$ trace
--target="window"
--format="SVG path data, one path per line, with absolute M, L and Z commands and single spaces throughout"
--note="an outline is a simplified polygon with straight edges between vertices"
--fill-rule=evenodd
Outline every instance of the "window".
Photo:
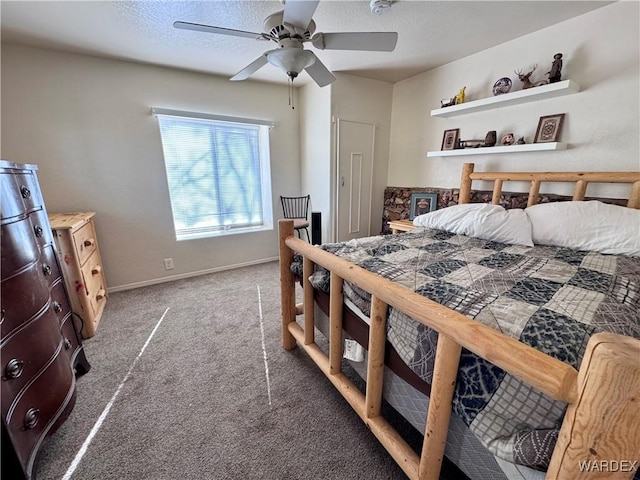
M 177 240 L 181 240 L 272 229 L 273 223 L 270 177 L 269 142 L 269 122 L 159 109 L 153 108 L 152 112 L 157 116 L 160 130 L 174 223 Z

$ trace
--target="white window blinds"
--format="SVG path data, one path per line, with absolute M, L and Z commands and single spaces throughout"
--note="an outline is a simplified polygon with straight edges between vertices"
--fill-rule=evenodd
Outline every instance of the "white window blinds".
M 184 112 L 174 115 L 168 115 L 154 110 L 159 122 L 176 237 L 179 240 L 273 228 L 270 181 L 268 125 L 232 122 L 190 117 Z

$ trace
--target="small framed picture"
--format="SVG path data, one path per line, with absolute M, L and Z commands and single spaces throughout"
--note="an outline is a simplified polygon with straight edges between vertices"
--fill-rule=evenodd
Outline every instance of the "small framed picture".
M 431 212 L 436 210 L 437 206 L 437 194 L 433 193 L 412 193 L 411 196 L 410 214 L 409 219 L 413 220 L 416 216 Z
M 534 140 L 534 143 L 556 142 L 559 138 L 565 114 L 564 113 L 558 114 L 540 117 Z
M 452 129 L 450 130 L 445 130 L 444 132 L 441 150 L 452 150 L 456 148 L 458 140 L 459 134 L 459 129 Z

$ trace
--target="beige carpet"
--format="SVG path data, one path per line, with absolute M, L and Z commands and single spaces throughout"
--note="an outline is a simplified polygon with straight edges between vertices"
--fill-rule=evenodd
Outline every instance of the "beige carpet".
M 46 440 L 36 465 L 36 479 L 157 480 L 204 479 L 402 479 L 404 474 L 306 354 L 298 349 L 290 352 L 281 349 L 278 264 L 270 263 L 112 294 L 95 337 L 85 341 L 86 355 L 93 369 L 78 380 L 77 403 L 70 417 L 55 434 Z M 451 471 L 442 478 L 457 478 Z

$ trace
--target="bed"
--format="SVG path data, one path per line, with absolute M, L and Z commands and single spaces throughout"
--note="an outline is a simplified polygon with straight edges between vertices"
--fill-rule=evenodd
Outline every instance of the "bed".
M 545 173 L 506 173 L 474 172 L 474 164 L 464 164 L 458 205 L 417 219 L 415 231 L 316 247 L 294 237 L 292 222 L 280 221 L 280 261 L 283 345 L 286 350 L 302 346 L 411 479 L 438 479 L 444 452 L 461 420 L 476 439 L 473 449 L 487 449 L 504 465 L 525 465 L 533 471 L 546 471 L 546 478 L 633 478 L 640 451 L 640 331 L 640 253 L 639 246 L 640 172 Z M 388 395 L 390 349 L 417 375 L 417 390 L 425 400 L 424 443 L 419 456 L 380 414 L 383 392 Z M 349 309 L 367 320 L 366 346 L 365 393 L 361 393 L 341 370 L 345 329 L 351 337 Z M 633 184 L 626 208 L 584 201 L 587 187 L 590 182 Z M 500 211 L 499 202 L 503 181 L 529 181 L 530 185 L 527 211 Z M 574 182 L 573 200 L 561 206 L 537 204 L 541 182 Z M 318 290 L 326 291 L 328 354 L 315 343 Z M 492 205 L 469 204 L 474 180 L 492 181 Z M 614 242 L 589 233 L 588 220 L 597 215 L 610 224 Z M 296 271 L 302 275 L 303 303 L 295 304 Z M 568 240 L 556 237 L 559 230 L 575 230 Z M 522 221 L 531 226 L 528 234 L 520 234 Z M 295 321 L 302 314 L 302 325 Z

